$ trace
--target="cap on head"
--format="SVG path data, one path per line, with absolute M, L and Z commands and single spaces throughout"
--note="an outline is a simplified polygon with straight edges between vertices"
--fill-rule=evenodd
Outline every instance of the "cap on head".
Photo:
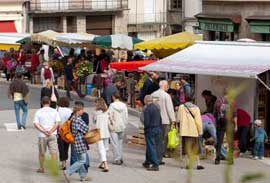
M 255 120 L 255 122 L 254 122 L 257 126 L 261 126 L 262 125 L 262 121 L 260 120 Z

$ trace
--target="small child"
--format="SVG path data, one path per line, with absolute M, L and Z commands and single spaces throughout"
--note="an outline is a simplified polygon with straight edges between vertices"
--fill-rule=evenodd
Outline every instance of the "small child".
M 268 141 L 268 138 L 266 133 L 263 127 L 262 126 L 262 121 L 260 120 L 255 120 L 254 125 L 255 123 L 255 130 L 254 137 L 250 140 L 254 140 L 254 149 L 253 147 L 254 155 L 254 160 L 260 159 L 264 159 L 264 143 Z

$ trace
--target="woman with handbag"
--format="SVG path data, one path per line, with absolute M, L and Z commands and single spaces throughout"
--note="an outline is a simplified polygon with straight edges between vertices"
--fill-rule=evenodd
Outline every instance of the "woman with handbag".
M 50 106 L 52 108 L 56 109 L 57 103 L 57 101 L 59 97 L 58 93 L 55 87 L 54 86 L 52 81 L 48 79 L 47 81 L 46 79 L 46 83 L 45 88 L 44 86 L 41 90 L 41 99 L 45 96 L 49 97 L 51 99 Z
M 205 168 L 200 164 L 199 153 L 199 139 L 202 134 L 203 134 L 202 123 L 201 115 L 199 107 L 192 103 L 192 99 L 189 95 L 185 95 L 185 103 L 179 106 L 179 109 L 177 115 L 177 121 L 180 121 L 180 134 L 182 138 L 183 153 L 184 153 L 186 160 L 186 168 L 191 170 L 193 163 L 197 162 L 197 169 L 200 170 Z
M 99 167 L 104 172 L 108 172 L 109 170 L 106 155 L 106 151 L 108 151 L 108 142 L 110 137 L 109 126 L 109 118 L 107 110 L 107 106 L 103 98 L 98 98 L 95 102 L 95 112 L 93 118 L 93 120 L 97 129 L 99 129 L 100 133 L 100 139 L 97 144 L 98 144 L 98 148 L 101 161 L 101 163 Z

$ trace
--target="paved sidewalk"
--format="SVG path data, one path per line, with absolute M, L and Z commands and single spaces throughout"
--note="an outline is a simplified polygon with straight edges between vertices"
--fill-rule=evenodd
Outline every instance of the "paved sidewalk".
M 27 130 L 23 132 L 7 132 L 3 124 L 7 122 L 14 122 L 15 118 L 12 110 L 4 111 L 0 111 L 0 150 L 1 154 L 0 159 L 1 164 L 0 173 L 0 183 L 5 183 L 9 182 L 14 183 L 38 183 L 63 182 L 63 177 L 61 176 L 56 180 L 51 178 L 48 173 L 42 174 L 38 174 L 34 171 L 38 168 L 37 152 L 38 154 L 37 141 L 37 131 L 32 126 L 31 120 L 32 121 L 35 109 L 30 110 Z M 180 169 L 180 163 L 174 159 L 165 159 L 166 165 L 160 167 L 160 172 L 148 172 L 140 165 L 144 161 L 145 153 L 145 147 L 125 143 L 124 148 L 124 166 L 115 166 L 110 164 L 110 172 L 106 173 L 100 172 L 97 167 L 99 163 L 97 149 L 96 145 L 92 145 L 89 153 L 91 157 L 91 167 L 88 174 L 93 178 L 93 183 L 104 183 L 108 182 L 113 183 L 174 183 L 185 182 L 187 173 L 186 169 Z M 223 181 L 224 164 L 217 166 L 213 164 L 213 161 L 206 160 L 201 163 L 207 168 L 201 171 L 194 170 L 193 183 L 199 183 L 203 182 L 212 183 L 222 183 Z M 249 172 L 269 172 L 270 165 L 249 159 L 237 159 L 233 168 L 233 183 L 237 183 L 241 176 Z M 137 126 L 139 125 L 138 118 L 131 116 L 128 124 L 127 134 L 133 134 L 137 132 Z M 73 182 L 78 182 L 78 176 L 74 175 L 72 181 Z M 112 155 L 109 151 L 109 161 L 112 161 Z M 87 108 L 87 112 L 91 112 L 92 108 Z M 265 183 L 265 181 L 256 181 L 256 183 Z

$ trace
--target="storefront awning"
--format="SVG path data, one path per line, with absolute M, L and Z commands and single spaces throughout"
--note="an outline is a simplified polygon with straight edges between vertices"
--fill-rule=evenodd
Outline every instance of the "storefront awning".
M 153 60 L 149 60 L 145 61 L 139 61 L 123 62 L 115 62 L 110 64 L 110 68 L 115 69 L 118 71 L 138 71 L 140 67 L 142 67 L 150 64 L 156 62 Z
M 237 15 L 215 15 L 203 14 L 199 14 L 195 16 L 198 19 L 199 23 L 199 28 L 202 30 L 208 31 L 227 32 L 233 32 L 237 31 L 238 25 L 241 21 L 241 16 Z
M 257 75 L 266 71 L 270 69 L 270 59 L 269 55 L 270 51 L 270 44 L 258 43 L 243 43 L 237 42 L 199 41 L 194 45 L 179 52 L 175 54 L 165 58 L 155 63 L 146 66 L 140 69 L 154 71 L 176 73 L 199 74 L 205 75 L 226 76 L 248 78 L 257 78 Z
M 14 21 L 0 21 L 0 32 L 5 33 L 15 33 L 17 32 Z
M 245 19 L 249 22 L 250 27 L 250 31 L 254 33 L 268 33 L 269 35 L 270 31 L 270 16 L 251 16 Z

